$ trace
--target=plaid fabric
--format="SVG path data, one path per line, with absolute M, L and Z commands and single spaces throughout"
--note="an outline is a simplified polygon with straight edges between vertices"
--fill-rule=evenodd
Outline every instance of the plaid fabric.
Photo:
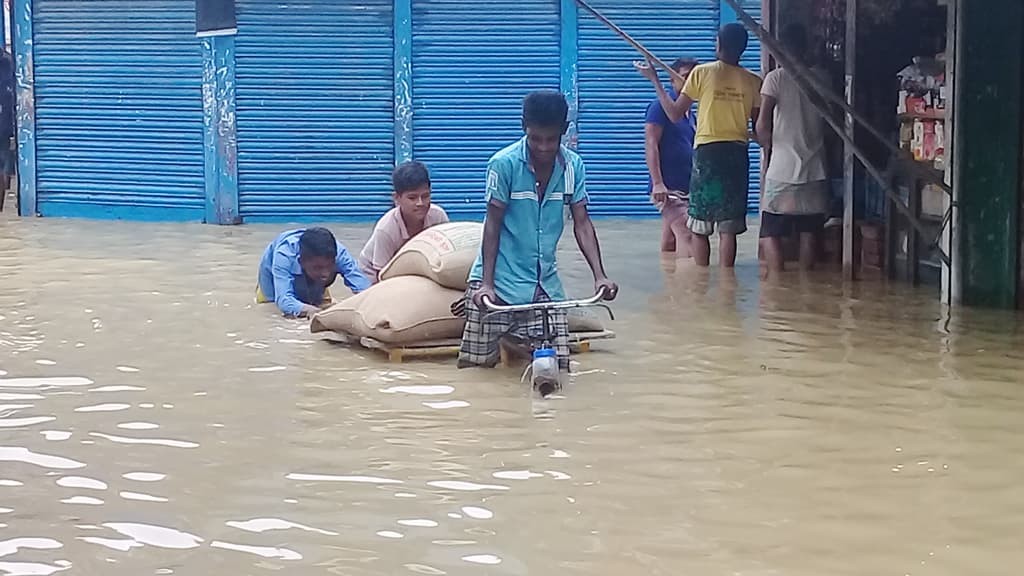
M 480 309 L 473 301 L 473 296 L 480 286 L 481 282 L 475 281 L 470 283 L 465 295 L 465 313 L 467 320 L 461 344 L 458 362 L 458 368 L 464 368 L 473 366 L 494 367 L 500 360 L 499 341 L 505 337 L 519 338 L 527 342 L 540 340 L 543 334 L 543 314 L 538 311 L 494 314 L 485 320 L 486 312 Z M 569 333 L 567 316 L 565 310 L 549 311 L 549 327 L 561 370 L 569 370 Z M 540 297 L 537 302 L 548 301 L 548 297 Z

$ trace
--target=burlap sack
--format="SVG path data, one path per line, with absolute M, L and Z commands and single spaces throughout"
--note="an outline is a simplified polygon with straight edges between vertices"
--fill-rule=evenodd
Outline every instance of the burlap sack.
M 603 332 L 605 328 L 604 322 L 596 313 L 589 310 L 581 309 L 575 309 L 568 311 L 567 316 L 570 333 L 582 333 Z
M 407 242 L 380 272 L 380 278 L 384 280 L 405 276 L 420 276 L 428 278 L 445 287 L 457 290 L 466 290 L 468 276 L 479 251 L 482 237 L 483 225 L 475 222 L 451 222 L 434 226 L 425 230 Z
M 314 316 L 311 323 L 311 332 L 316 333 L 328 331 L 339 332 L 358 337 L 369 337 L 387 344 L 409 344 L 455 338 L 461 338 L 466 319 L 453 317 L 450 305 L 463 297 L 463 291 L 447 289 L 426 278 L 415 276 L 403 276 L 384 280 L 365 291 L 349 298 Z

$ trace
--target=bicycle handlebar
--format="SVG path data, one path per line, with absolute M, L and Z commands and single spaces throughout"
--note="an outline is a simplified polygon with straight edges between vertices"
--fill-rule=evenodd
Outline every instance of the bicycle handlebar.
M 606 298 L 606 291 L 603 289 L 591 297 L 586 299 L 559 301 L 539 302 L 527 304 L 515 305 L 503 305 L 494 303 L 490 298 L 484 297 L 482 303 L 484 307 L 488 312 L 488 315 L 501 312 L 519 312 L 545 310 L 562 310 L 593 306 L 597 306 L 603 308 L 608 312 L 610 317 L 614 320 L 614 315 L 609 307 L 601 302 Z

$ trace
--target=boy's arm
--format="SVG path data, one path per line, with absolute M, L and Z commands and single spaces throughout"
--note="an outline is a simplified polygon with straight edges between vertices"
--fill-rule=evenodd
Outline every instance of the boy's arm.
M 511 182 L 507 173 L 498 162 L 492 162 L 488 168 L 485 198 L 487 202 L 487 211 L 485 219 L 482 242 L 482 286 L 474 295 L 474 300 L 479 307 L 483 308 L 483 300 L 485 296 L 494 302 L 498 300 L 495 288 L 495 272 L 497 256 L 499 251 L 501 231 L 505 214 L 511 193 Z
M 593 274 L 595 285 L 595 292 L 605 292 L 607 300 L 612 300 L 617 296 L 618 286 L 607 278 L 603 265 L 598 238 L 587 208 L 588 200 L 588 195 L 586 191 L 585 172 L 585 166 L 580 162 L 575 168 L 575 189 L 572 194 L 570 207 L 574 226 L 574 235 L 578 245 Z
M 291 273 L 291 261 L 283 254 L 275 253 L 272 262 L 272 272 L 276 305 L 284 315 L 292 317 L 300 317 L 314 314 L 317 309 L 298 300 L 294 291 L 294 278 Z
M 372 284 L 359 269 L 358 265 L 347 250 L 339 243 L 337 247 L 336 266 L 338 273 L 342 275 L 344 282 L 353 292 L 357 294 L 369 288 Z
M 692 71 L 684 89 L 674 101 L 667 93 L 658 76 L 658 72 L 650 62 L 645 63 L 635 62 L 634 66 L 644 77 L 651 81 L 654 86 L 659 102 L 668 118 L 674 123 L 682 119 L 692 107 L 694 100 L 690 89 L 694 76 Z
M 755 126 L 756 134 L 759 142 L 766 153 L 770 161 L 774 123 L 774 111 L 778 102 L 775 97 L 764 94 L 762 96 L 760 112 L 757 118 Z

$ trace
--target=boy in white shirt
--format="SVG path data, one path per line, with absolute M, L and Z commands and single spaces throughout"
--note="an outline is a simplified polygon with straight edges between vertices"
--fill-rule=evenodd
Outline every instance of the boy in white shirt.
M 409 161 L 398 166 L 393 173 L 394 200 L 395 206 L 379 220 L 358 259 L 360 268 L 372 284 L 378 282 L 380 272 L 407 241 L 429 227 L 450 221 L 447 214 L 441 207 L 431 203 L 431 183 L 429 173 L 425 165 L 416 161 Z

